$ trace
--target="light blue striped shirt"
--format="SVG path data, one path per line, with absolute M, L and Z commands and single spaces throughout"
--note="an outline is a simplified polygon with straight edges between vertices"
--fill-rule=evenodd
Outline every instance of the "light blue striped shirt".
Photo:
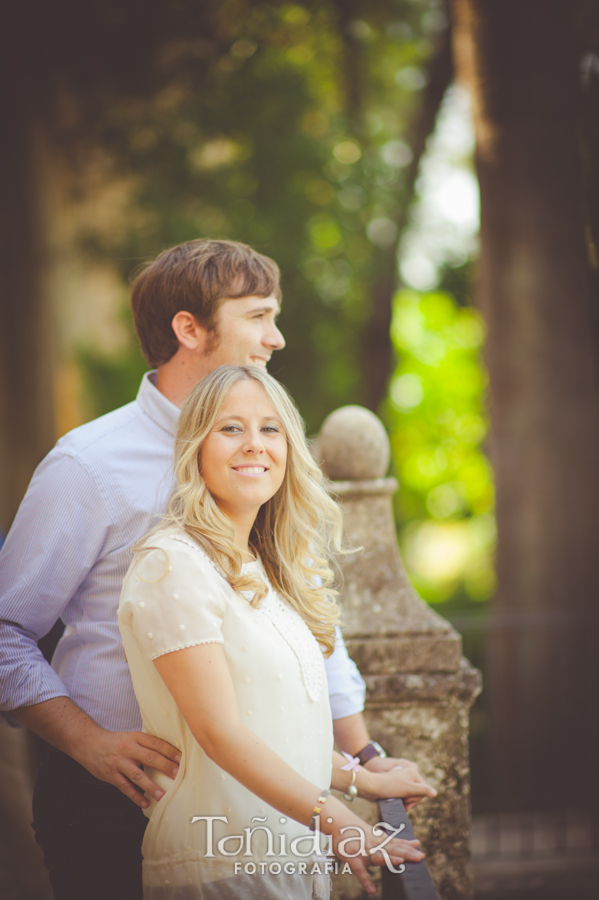
M 0 719 L 14 727 L 22 723 L 9 711 L 60 696 L 68 696 L 104 728 L 116 731 L 141 729 L 141 721 L 118 628 L 116 616 L 122 581 L 131 560 L 131 547 L 164 510 L 174 482 L 172 466 L 175 434 L 180 411 L 155 388 L 152 373 L 147 373 L 135 401 L 63 436 L 37 469 L 0 554 Z M 365 686 L 338 633 L 336 650 L 326 662 L 333 719 L 351 715 L 363 709 Z M 49 666 L 35 644 L 60 617 L 67 625 Z

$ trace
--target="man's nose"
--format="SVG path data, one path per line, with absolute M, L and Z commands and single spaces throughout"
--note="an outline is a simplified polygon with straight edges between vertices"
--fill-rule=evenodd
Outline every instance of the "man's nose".
M 275 323 L 272 323 L 272 326 L 264 337 L 263 342 L 266 346 L 273 350 L 283 349 L 285 346 L 285 341 L 281 332 Z

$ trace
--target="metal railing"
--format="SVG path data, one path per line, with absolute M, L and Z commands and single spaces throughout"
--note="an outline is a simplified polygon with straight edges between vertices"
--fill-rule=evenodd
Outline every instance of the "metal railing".
M 382 900 L 440 900 L 425 862 L 416 863 L 405 863 L 405 871 L 401 873 L 396 873 L 383 866 L 381 875 L 382 887 Z M 398 799 L 379 800 L 381 820 L 395 829 L 403 828 L 397 836 L 405 840 L 413 840 L 415 836 L 409 819 L 402 801 Z

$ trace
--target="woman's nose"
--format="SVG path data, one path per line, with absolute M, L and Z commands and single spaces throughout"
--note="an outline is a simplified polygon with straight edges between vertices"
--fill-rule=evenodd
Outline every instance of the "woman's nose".
M 264 445 L 261 433 L 258 431 L 251 431 L 246 434 L 246 438 L 243 449 L 245 453 L 260 453 L 264 452 Z

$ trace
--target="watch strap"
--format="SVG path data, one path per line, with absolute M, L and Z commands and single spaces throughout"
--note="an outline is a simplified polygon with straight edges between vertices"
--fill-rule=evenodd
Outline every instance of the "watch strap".
M 370 760 L 377 756 L 383 758 L 387 756 L 386 752 L 383 749 L 376 741 L 369 741 L 367 745 L 360 751 L 356 755 L 359 760 L 361 765 L 365 765 Z

